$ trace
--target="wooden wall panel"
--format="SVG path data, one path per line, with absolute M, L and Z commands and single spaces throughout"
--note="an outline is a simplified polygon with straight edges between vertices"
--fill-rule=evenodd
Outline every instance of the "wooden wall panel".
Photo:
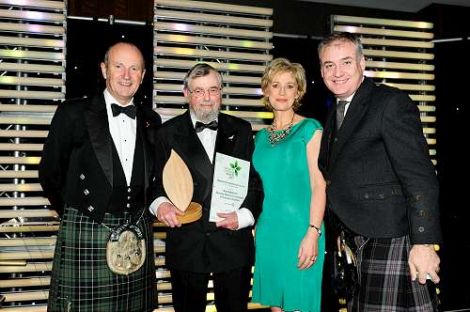
M 361 38 L 364 48 L 364 53 L 366 60 L 366 68 L 365 75 L 373 79 L 378 83 L 390 85 L 406 91 L 419 108 L 423 127 L 423 132 L 429 145 L 432 161 L 436 164 L 436 149 L 435 128 L 436 121 L 435 88 L 434 61 L 433 24 L 429 22 L 379 18 L 338 15 L 332 15 L 331 20 L 332 31 L 346 31 L 358 34 Z
M 65 2 L 61 0 L 32 0 L 14 1 L 0 0 L 0 180 L 0 303 L 2 311 L 45 311 L 49 285 L 49 277 L 58 222 L 55 211 L 48 209 L 48 200 L 42 196 L 41 188 L 37 180 L 37 167 L 41 156 L 42 146 L 52 115 L 60 101 L 65 98 L 65 47 L 66 37 Z

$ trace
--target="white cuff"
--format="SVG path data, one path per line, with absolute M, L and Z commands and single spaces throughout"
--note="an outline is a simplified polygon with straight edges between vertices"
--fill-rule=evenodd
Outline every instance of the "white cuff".
M 236 211 L 238 219 L 238 225 L 239 225 L 237 230 L 241 229 L 254 225 L 255 221 L 253 215 L 249 209 L 245 208 L 240 208 L 240 209 Z
M 168 198 L 164 196 L 161 196 L 157 198 L 150 204 L 149 209 L 149 211 L 156 216 L 157 216 L 157 212 L 160 205 L 163 203 L 168 202 L 166 203 L 171 203 Z

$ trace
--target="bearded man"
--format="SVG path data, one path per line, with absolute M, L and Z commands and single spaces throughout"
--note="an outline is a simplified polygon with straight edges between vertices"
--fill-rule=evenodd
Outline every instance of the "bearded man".
M 251 168 L 249 178 L 248 193 L 240 209 L 234 212 L 217 214 L 221 221 L 209 222 L 215 152 L 221 153 L 251 162 L 253 149 L 253 138 L 250 124 L 246 121 L 219 112 L 222 98 L 222 75 L 215 69 L 206 63 L 199 63 L 190 69 L 185 78 L 183 91 L 190 108 L 187 112 L 166 122 L 157 133 L 155 149 L 156 162 L 154 178 L 156 182 L 154 189 L 155 199 L 150 208 L 160 221 L 165 223 L 169 228 L 166 243 L 166 264 L 171 272 L 173 303 L 176 312 L 205 312 L 208 282 L 211 272 L 214 284 L 215 304 L 219 312 L 237 312 L 246 311 L 249 296 L 251 272 L 254 256 L 254 249 L 252 227 L 260 213 L 263 193 L 257 173 Z M 163 168 L 170 156 L 171 150 L 175 151 L 187 165 L 194 181 L 194 191 L 192 201 L 202 204 L 202 216 L 198 221 L 181 225 L 176 216 L 182 214 L 168 199 L 161 182 Z

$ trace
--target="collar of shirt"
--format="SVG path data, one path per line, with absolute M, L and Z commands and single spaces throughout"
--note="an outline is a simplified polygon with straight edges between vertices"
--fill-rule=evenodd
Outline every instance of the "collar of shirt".
M 346 98 L 342 99 L 341 100 L 349 102 L 345 105 L 344 117 L 345 116 L 352 101 L 356 92 L 353 93 L 353 94 Z M 361 84 L 362 84 L 365 78 L 365 76 L 363 76 L 362 79 Z M 336 100 L 337 102 L 340 101 L 340 100 L 338 97 Z
M 341 99 L 343 101 L 347 101 L 347 104 L 345 106 L 344 116 L 345 116 L 347 112 L 351 102 L 355 94 L 355 93 L 353 94 L 348 97 L 344 99 Z M 339 97 L 338 99 L 337 97 L 337 102 L 340 101 Z
M 191 109 L 190 111 L 190 115 L 193 127 L 194 128 L 197 121 L 205 123 L 205 122 L 202 121 L 197 118 L 197 117 Z M 214 119 L 217 121 L 218 121 L 218 118 Z M 216 132 L 218 131 L 213 131 L 212 129 L 212 132 Z M 202 132 L 204 132 L 203 130 Z
M 204 129 L 204 130 L 198 133 L 196 133 L 206 152 L 211 162 L 213 162 L 215 148 L 215 144 L 218 130 L 215 131 L 207 129 Z M 194 130 L 195 124 L 198 121 L 203 122 L 199 120 L 191 110 L 190 109 L 190 113 L 192 124 Z
M 112 104 L 114 103 L 121 106 L 125 106 L 121 104 L 110 94 L 110 93 L 106 88 L 103 93 L 106 105 L 106 107 L 108 115 L 113 116 L 112 114 L 111 105 Z M 126 106 L 129 105 L 133 105 L 133 98 L 132 98 Z

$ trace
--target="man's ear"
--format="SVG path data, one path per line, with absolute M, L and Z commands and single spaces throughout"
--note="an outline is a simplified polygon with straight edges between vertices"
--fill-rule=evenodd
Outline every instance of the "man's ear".
M 362 71 L 365 71 L 366 65 L 366 63 L 364 55 L 363 55 L 360 60 L 360 64 Z
M 101 62 L 100 66 L 103 78 L 106 80 L 107 78 L 107 73 L 106 75 L 107 70 L 106 65 L 104 62 Z
M 190 93 L 188 89 L 187 88 L 183 88 L 183 93 L 185 98 L 186 98 L 187 100 L 190 95 Z

